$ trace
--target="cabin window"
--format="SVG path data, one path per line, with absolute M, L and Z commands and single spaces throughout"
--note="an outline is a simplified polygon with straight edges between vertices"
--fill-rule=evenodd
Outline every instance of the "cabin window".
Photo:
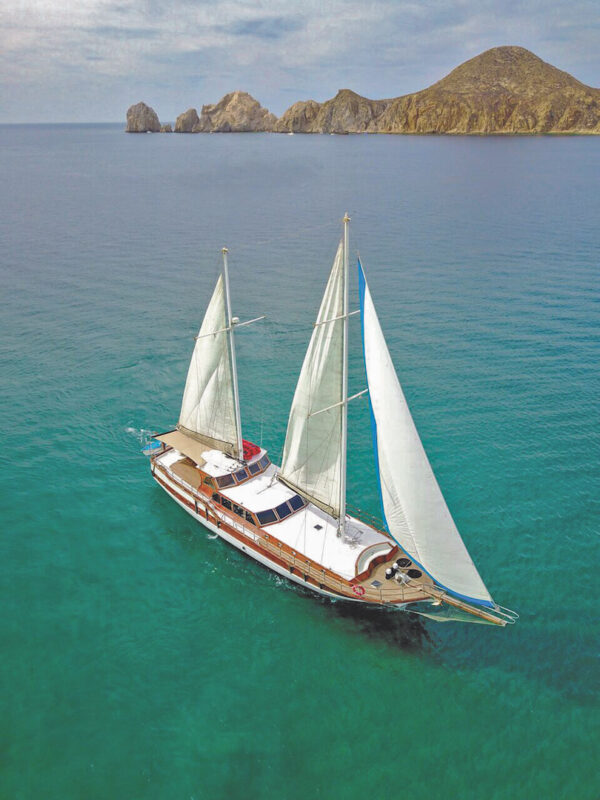
M 235 504 L 233 504 L 233 511 L 239 516 L 243 518 L 244 516 L 244 509 L 241 507 Z
M 292 511 L 286 501 L 278 506 L 275 509 L 280 519 L 283 519 L 290 515 Z
M 232 508 L 232 504 L 230 500 L 224 497 L 221 497 L 221 505 L 225 508 L 229 510 L 233 509 Z
M 248 475 L 245 469 L 242 469 L 235 473 L 235 479 L 239 482 L 244 481 L 248 476 Z
M 217 483 L 220 488 L 224 488 L 229 487 L 234 485 L 235 483 L 233 476 L 229 474 L 218 478 Z
M 250 465 L 249 466 L 248 468 L 251 475 L 256 475 L 261 469 L 259 463 L 255 463 Z
M 288 501 L 293 510 L 296 511 L 303 507 L 305 504 L 305 502 L 299 495 L 295 495 Z
M 262 470 L 266 469 L 270 462 L 267 455 L 265 455 L 259 460 L 258 464 Z
M 221 502 L 221 498 L 219 494 L 217 493 L 213 493 L 212 498 L 213 501 L 220 504 Z
M 247 521 L 254 525 L 256 524 L 255 520 L 253 516 L 250 512 L 246 511 L 245 510 L 245 515 L 246 521 Z
M 204 479 L 203 483 L 208 486 L 212 488 L 214 485 L 212 478 L 208 476 L 207 475 Z
M 272 523 L 277 521 L 277 516 L 273 510 L 270 509 L 257 513 L 257 517 L 260 525 L 264 525 Z

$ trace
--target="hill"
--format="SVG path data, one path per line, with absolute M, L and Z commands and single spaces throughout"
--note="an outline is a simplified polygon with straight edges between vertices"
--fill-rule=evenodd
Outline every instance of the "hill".
M 444 78 L 425 90 L 394 99 L 368 130 L 393 133 L 453 133 L 457 134 L 538 133 L 600 133 L 600 90 L 586 86 L 570 75 L 546 63 L 529 51 L 520 47 L 498 47 L 487 51 L 459 66 Z
M 435 84 L 419 92 L 383 100 L 372 100 L 343 88 L 332 98 L 322 103 L 310 100 L 296 102 L 278 119 L 247 93 L 233 91 L 215 105 L 204 105 L 200 119 L 193 108 L 178 117 L 175 132 L 210 132 L 271 131 L 285 133 L 339 133 L 450 134 L 600 134 L 600 90 L 585 85 L 569 74 L 554 67 L 522 47 L 504 46 L 491 49 L 463 63 Z M 133 114 L 143 103 L 128 111 L 128 131 L 143 131 L 147 115 Z M 150 130 L 157 130 L 158 118 L 152 118 Z

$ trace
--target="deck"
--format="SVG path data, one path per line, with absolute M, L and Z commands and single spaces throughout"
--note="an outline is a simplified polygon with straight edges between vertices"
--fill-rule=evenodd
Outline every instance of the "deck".
M 366 527 L 379 535 L 379 539 L 389 542 L 390 548 L 387 552 L 373 556 L 363 573 L 345 576 L 324 565 L 277 537 L 277 525 L 261 528 L 242 521 L 231 512 L 215 504 L 209 496 L 200 490 L 202 482 L 202 472 L 187 458 L 174 459 L 170 453 L 163 465 L 161 455 L 154 460 L 155 471 L 163 471 L 181 485 L 181 489 L 188 497 L 191 488 L 192 494 L 187 505 L 198 510 L 199 504 L 206 508 L 207 518 L 212 518 L 218 527 L 224 527 L 230 535 L 243 540 L 249 551 L 254 551 L 268 557 L 318 591 L 323 590 L 347 599 L 381 605 L 401 605 L 428 601 L 436 605 L 446 603 L 495 624 L 506 624 L 484 609 L 477 609 L 451 596 L 437 586 L 427 574 L 422 572 L 417 578 L 406 578 L 404 582 L 386 578 L 386 570 L 399 558 L 410 559 L 387 534 L 376 530 L 351 517 L 349 523 Z M 418 567 L 411 562 L 404 567 L 402 571 Z M 372 541 L 363 550 L 373 547 Z M 355 563 L 360 564 L 360 553 Z

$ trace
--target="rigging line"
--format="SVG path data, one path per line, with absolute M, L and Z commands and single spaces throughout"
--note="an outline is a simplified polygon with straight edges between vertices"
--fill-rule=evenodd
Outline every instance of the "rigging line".
M 325 548 L 326 538 L 326 531 L 327 529 L 325 525 L 323 528 L 322 545 L 322 547 L 320 561 L 321 565 L 323 565 L 324 559 Z
M 232 322 L 231 325 L 209 333 L 204 334 L 194 337 L 196 340 L 210 336 L 214 336 L 222 332 L 232 331 L 235 329 L 249 325 L 255 322 L 260 321 L 266 318 L 266 315 L 263 315 L 256 318 L 246 321 L 242 322 Z
M 312 327 L 315 327 L 350 317 L 360 313 L 360 308 L 351 312 L 337 316 L 336 317 L 314 323 Z
M 318 411 L 312 413 L 307 416 L 312 417 L 320 414 L 339 406 L 347 405 L 350 401 L 358 398 L 366 394 L 369 390 L 367 388 L 351 396 L 346 399 Z

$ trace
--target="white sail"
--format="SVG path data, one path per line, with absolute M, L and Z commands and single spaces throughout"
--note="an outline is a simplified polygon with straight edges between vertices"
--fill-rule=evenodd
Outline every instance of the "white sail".
M 344 257 L 343 243 L 340 243 L 322 300 L 317 319 L 298 381 L 291 409 L 284 448 L 280 476 L 287 484 L 335 517 L 339 516 L 343 465 L 341 454 L 343 415 L 343 401 Z
M 423 568 L 440 586 L 465 599 L 484 605 L 493 605 L 491 598 L 466 549 L 441 492 L 415 426 L 391 359 L 361 266 L 359 261 L 359 282 L 365 363 L 373 420 L 374 443 L 385 519 L 389 532 L 411 558 Z
M 224 280 L 220 274 L 196 341 L 188 372 L 179 420 L 178 428 L 229 454 L 237 455 L 239 435 L 236 410 L 231 357 L 228 342 L 228 318 Z

